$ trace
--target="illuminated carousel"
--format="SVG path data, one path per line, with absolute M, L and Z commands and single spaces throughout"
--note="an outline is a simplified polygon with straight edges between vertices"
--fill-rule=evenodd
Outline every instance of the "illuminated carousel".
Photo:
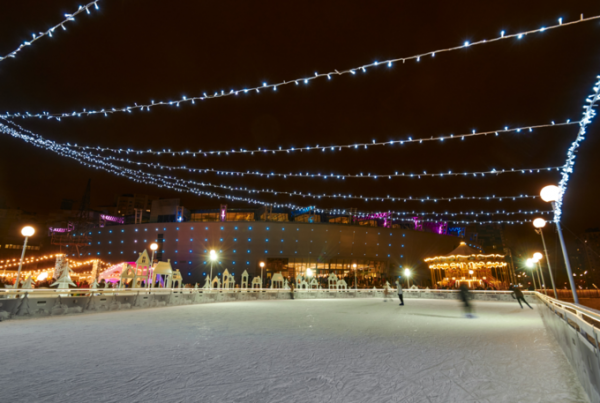
M 508 267 L 504 255 L 496 254 L 482 254 L 477 249 L 467 246 L 465 242 L 461 242 L 459 246 L 447 255 L 426 258 L 425 261 L 428 265 L 431 272 L 432 284 L 437 285 L 438 288 L 458 288 L 463 283 L 472 289 L 487 289 L 491 288 L 496 289 L 507 289 L 510 283 Z

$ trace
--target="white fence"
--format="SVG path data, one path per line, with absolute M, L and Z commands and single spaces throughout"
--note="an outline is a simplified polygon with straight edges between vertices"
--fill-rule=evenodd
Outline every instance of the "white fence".
M 599 350 L 600 326 L 600 312 L 593 309 L 557 300 L 540 293 L 535 293 L 542 303 L 538 304 L 540 313 L 546 327 L 555 337 L 577 375 L 589 398 L 592 403 L 600 403 L 600 354 Z

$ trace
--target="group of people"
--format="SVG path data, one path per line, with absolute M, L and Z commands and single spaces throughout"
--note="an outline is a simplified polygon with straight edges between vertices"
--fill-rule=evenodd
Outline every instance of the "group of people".
M 467 285 L 463 283 L 459 288 L 459 298 L 463 304 L 465 312 L 465 317 L 470 318 L 475 318 L 473 311 L 473 306 L 470 301 L 474 298 Z M 527 305 L 531 309 L 533 309 L 526 300 L 523 293 L 519 287 L 513 285 L 511 288 L 512 292 L 511 295 L 514 300 L 515 298 L 523 310 L 523 303 Z M 400 302 L 399 306 L 404 306 L 403 295 L 403 290 L 401 282 L 396 282 L 398 297 Z M 389 291 L 386 286 L 384 289 L 384 302 L 389 298 Z

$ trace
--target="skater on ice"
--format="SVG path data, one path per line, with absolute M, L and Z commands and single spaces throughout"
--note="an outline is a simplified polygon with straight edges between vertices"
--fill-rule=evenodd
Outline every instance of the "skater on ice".
M 516 299 L 519 303 L 519 304 L 522 310 L 523 309 L 523 305 L 522 305 L 521 301 L 527 305 L 530 309 L 533 309 L 524 298 L 524 295 L 518 286 L 513 286 L 513 290 L 511 295 L 513 299 Z
M 464 303 L 465 315 L 468 318 L 475 318 L 475 315 L 473 315 L 472 310 L 472 306 L 469 301 L 473 298 L 471 294 L 467 285 L 463 283 L 464 284 L 461 284 L 459 289 L 460 291 L 460 298 L 463 303 Z
M 397 289 L 398 295 L 400 302 L 400 304 L 398 305 L 402 306 L 404 305 L 403 298 L 403 289 L 400 280 L 398 280 L 397 283 Z

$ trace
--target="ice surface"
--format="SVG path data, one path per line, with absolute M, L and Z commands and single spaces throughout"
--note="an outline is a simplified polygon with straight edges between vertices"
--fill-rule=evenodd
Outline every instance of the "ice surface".
M 476 301 L 476 319 L 464 319 L 458 301 L 407 299 L 404 307 L 377 299 L 338 300 L 294 300 L 235 302 L 114 312 L 43 319 L 15 320 L 0 323 L 0 402 L 12 402 L 345 402 L 587 402 L 585 394 L 557 344 L 546 331 L 537 312 L 527 309 L 521 310 L 517 303 Z

